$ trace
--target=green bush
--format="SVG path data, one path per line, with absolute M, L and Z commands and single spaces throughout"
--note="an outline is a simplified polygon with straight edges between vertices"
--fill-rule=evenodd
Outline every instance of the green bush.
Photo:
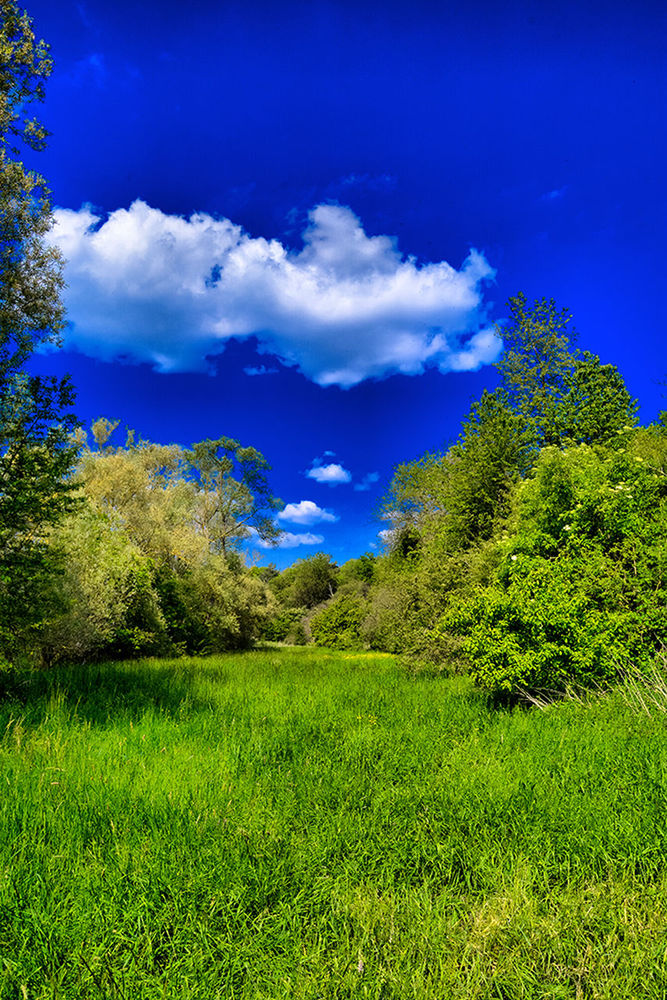
M 260 629 L 260 637 L 266 640 L 276 642 L 286 642 L 296 645 L 306 644 L 306 637 L 302 622 L 304 608 L 282 608 L 264 620 Z
M 500 559 L 493 581 L 456 604 L 442 617 L 435 632 L 461 635 L 473 678 L 484 687 L 511 691 L 519 687 L 564 688 L 572 684 L 583 685 L 608 682 L 629 663 L 645 664 L 667 640 L 667 479 L 660 469 L 661 449 L 648 461 L 634 450 L 632 440 L 627 448 L 607 452 L 583 446 L 567 449 L 547 448 L 542 451 L 532 478 L 517 485 L 511 535 L 496 541 Z
M 315 645 L 338 649 L 358 649 L 362 647 L 361 626 L 366 613 L 366 603 L 361 595 L 354 593 L 340 593 L 324 608 L 312 618 L 310 625 L 312 639 Z

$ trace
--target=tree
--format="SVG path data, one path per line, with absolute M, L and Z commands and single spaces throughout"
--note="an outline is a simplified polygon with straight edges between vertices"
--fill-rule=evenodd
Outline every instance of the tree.
M 57 250 L 47 245 L 45 237 L 52 224 L 49 193 L 43 178 L 27 169 L 18 158 L 24 150 L 38 151 L 44 148 L 47 132 L 39 122 L 26 116 L 27 107 L 44 98 L 44 84 L 52 69 L 47 43 L 35 40 L 30 18 L 18 9 L 14 0 L 0 0 L 0 647 L 9 648 L 18 627 L 38 617 L 40 580 L 48 570 L 49 552 L 46 537 L 49 528 L 72 503 L 71 486 L 67 478 L 75 454 L 67 439 L 76 421 L 68 411 L 74 398 L 70 380 L 29 375 L 24 368 L 36 346 L 45 342 L 58 343 L 65 319 L 60 294 L 63 283 L 61 258 Z
M 334 596 L 337 586 L 338 567 L 327 553 L 318 552 L 306 558 L 297 560 L 272 581 L 272 588 L 283 606 L 311 608 Z
M 282 506 L 282 501 L 272 495 L 267 478 L 270 465 L 261 453 L 253 447 L 244 447 L 234 439 L 222 437 L 195 443 L 185 456 L 201 487 L 198 519 L 201 529 L 207 535 L 212 551 L 220 551 L 224 555 L 254 533 L 263 541 L 275 541 L 280 533 L 273 516 Z
M 585 350 L 576 359 L 572 371 L 568 374 L 566 382 L 568 391 L 563 400 L 560 417 L 561 436 L 577 443 L 590 443 L 612 441 L 617 435 L 635 426 L 637 405 L 628 392 L 620 373 L 614 365 L 601 363 L 599 357 Z
M 129 655 L 164 651 L 198 653 L 248 646 L 273 609 L 274 599 L 260 577 L 246 570 L 240 557 L 230 558 L 213 541 L 200 513 L 209 496 L 178 445 L 162 445 L 139 439 L 130 432 L 124 448 L 109 442 L 118 422 L 100 418 L 91 427 L 96 448 L 87 447 L 88 437 L 81 429 L 77 436 L 82 451 L 75 476 L 83 501 L 81 510 L 53 528 L 51 538 L 54 549 L 62 554 L 64 572 L 55 585 L 63 606 L 39 632 L 46 661 L 95 655 Z
M 559 417 L 562 399 L 567 391 L 566 380 L 574 365 L 575 358 L 569 347 L 576 338 L 571 322 L 573 317 L 565 310 L 557 310 L 554 300 L 540 299 L 529 309 L 524 295 L 520 293 L 509 299 L 510 321 L 501 331 L 505 348 L 497 366 L 503 377 L 503 384 L 510 406 L 526 420 L 529 429 L 537 444 L 544 445 L 557 443 L 560 437 L 560 424 Z
M 489 536 L 498 519 L 507 513 L 507 497 L 512 483 L 530 467 L 532 449 L 525 418 L 511 410 L 504 390 L 485 391 L 479 401 L 473 404 L 458 441 L 445 455 L 427 454 L 415 461 L 398 466 L 391 483 L 389 495 L 385 503 L 383 517 L 391 524 L 390 543 L 392 552 L 400 556 L 415 555 L 437 535 L 439 552 L 461 550 Z
M 601 363 L 599 357 L 587 351 L 572 350 L 571 346 L 576 338 L 568 310 L 557 310 L 554 300 L 540 299 L 529 309 L 523 293 L 509 299 L 510 321 L 502 331 L 505 348 L 497 366 L 503 377 L 503 388 L 508 404 L 526 423 L 526 429 L 536 447 L 575 442 L 580 443 L 606 442 L 619 432 L 635 424 L 636 402 L 630 397 L 619 371 L 612 365 Z

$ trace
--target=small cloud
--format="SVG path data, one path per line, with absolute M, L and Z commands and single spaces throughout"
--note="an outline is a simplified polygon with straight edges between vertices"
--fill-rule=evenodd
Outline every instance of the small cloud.
M 258 547 L 265 550 L 294 548 L 303 545 L 319 545 L 324 541 L 324 537 L 320 535 L 309 532 L 299 532 L 295 533 L 283 531 L 273 540 L 261 539 L 255 528 L 251 528 L 247 540 L 249 545 Z
M 306 477 L 310 478 L 321 484 L 326 484 L 332 486 L 350 482 L 352 477 L 350 472 L 337 463 L 332 463 L 325 465 L 315 464 L 312 468 L 305 473 Z
M 394 175 L 385 172 L 381 174 L 375 174 L 363 173 L 361 174 L 351 173 L 342 178 L 341 183 L 341 187 L 353 187 L 362 188 L 371 191 L 379 191 L 392 190 L 396 187 L 397 179 Z
M 363 479 L 354 485 L 354 490 L 362 492 L 370 490 L 371 486 L 379 480 L 379 474 L 376 472 L 372 472 L 364 476 Z
M 274 374 L 278 372 L 278 368 L 269 368 L 264 365 L 254 367 L 250 366 L 243 369 L 244 373 L 249 376 L 261 376 Z
M 489 328 L 480 331 L 473 335 L 464 348 L 451 354 L 448 361 L 448 370 L 455 371 L 474 371 L 479 369 L 482 365 L 491 364 L 496 361 L 502 350 L 502 340 L 494 329 Z
M 542 195 L 541 198 L 542 201 L 551 201 L 559 199 L 563 197 L 568 192 L 569 185 L 565 185 L 560 188 L 552 190 Z
M 396 536 L 396 529 L 395 528 L 391 529 L 384 529 L 379 531 L 378 535 L 382 542 L 387 545 L 391 545 L 394 540 Z
M 277 548 L 282 549 L 294 548 L 303 545 L 307 546 L 321 544 L 324 540 L 323 536 L 311 533 L 300 533 L 282 532 L 274 543 L 263 540 L 256 536 L 253 538 L 253 543 L 264 549 L 273 549 Z
M 293 503 L 287 504 L 283 510 L 277 514 L 278 519 L 302 525 L 311 525 L 320 522 L 328 522 L 333 523 L 338 521 L 338 517 L 331 512 L 318 506 L 315 502 L 308 500 L 303 500 L 298 503 Z

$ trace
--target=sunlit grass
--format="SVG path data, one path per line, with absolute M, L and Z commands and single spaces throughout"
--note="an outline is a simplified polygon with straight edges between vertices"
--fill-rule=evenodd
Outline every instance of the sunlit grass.
M 622 694 L 535 710 L 497 710 L 463 680 L 410 675 L 389 656 L 273 649 L 209 659 L 112 664 L 6 679 L 0 721 L 0 998 L 377 998 L 664 998 L 667 994 L 667 722 L 664 713 L 638 713 Z

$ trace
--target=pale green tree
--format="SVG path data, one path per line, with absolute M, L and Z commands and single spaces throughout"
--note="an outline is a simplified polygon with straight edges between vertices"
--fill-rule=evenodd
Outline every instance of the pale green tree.
M 280 532 L 275 520 L 275 514 L 282 506 L 282 501 L 272 495 L 267 476 L 271 467 L 260 451 L 252 447 L 245 447 L 232 438 L 222 437 L 195 443 L 185 456 L 200 487 L 197 518 L 199 526 L 208 539 L 212 550 L 227 554 L 254 533 L 263 541 L 276 541 Z

